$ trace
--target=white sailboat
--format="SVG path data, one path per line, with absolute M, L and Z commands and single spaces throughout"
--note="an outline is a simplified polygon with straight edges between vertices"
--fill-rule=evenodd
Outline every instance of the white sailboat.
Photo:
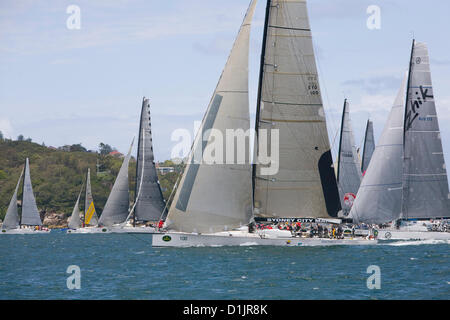
M 29 160 L 27 157 L 25 164 L 24 170 L 23 170 L 16 186 L 15 191 L 9 205 L 1 230 L 1 234 L 47 234 L 51 231 L 42 227 L 42 222 L 37 207 L 32 187 L 29 165 Z M 17 203 L 19 186 L 23 178 L 22 210 L 20 218 Z
M 241 162 L 204 163 L 194 157 L 206 154 L 218 137 L 214 133 L 229 130 L 250 130 L 248 95 L 248 61 L 250 26 L 256 3 L 252 1 L 204 118 L 190 154 L 187 165 L 166 220 L 165 226 L 169 232 L 153 235 L 153 246 L 171 247 L 261 245 L 290 246 L 358 245 L 376 244 L 375 240 L 308 238 L 295 237 L 287 230 L 260 230 L 250 233 L 248 226 L 253 219 L 301 219 L 329 221 L 336 217 L 341 208 L 335 174 L 332 165 L 332 160 L 319 86 L 306 5 L 305 1 L 268 0 L 263 45 L 256 125 L 256 159 L 266 151 L 279 146 L 271 145 L 274 139 L 268 138 L 268 146 L 261 142 L 264 130 L 278 129 L 280 140 L 279 170 L 273 174 L 264 169 L 268 166 L 257 164 L 251 167 L 249 157 Z M 248 142 L 243 153 L 248 154 Z
M 337 175 L 337 179 L 344 218 L 348 215 L 356 197 L 362 178 L 359 160 L 349 113 L 349 104 L 346 98 L 344 104 L 341 126 L 341 130 L 338 156 Z
M 159 182 L 154 159 L 151 124 L 150 107 L 150 100 L 144 97 L 141 110 L 137 157 L 136 172 L 135 199 L 134 204 L 123 222 L 110 228 L 112 233 L 140 233 L 151 234 L 157 232 L 155 227 L 147 226 L 146 223 L 152 223 L 156 226 L 161 219 L 165 218 L 166 205 Z
M 373 155 L 350 215 L 356 223 L 384 224 L 392 222 L 390 228 L 379 229 L 379 238 L 406 240 L 450 239 L 450 232 L 437 232 L 432 229 L 437 219 L 450 219 L 450 198 L 447 175 L 432 85 L 428 51 L 425 44 L 413 41 L 407 85 L 405 78 L 380 140 Z M 406 85 L 406 103 L 404 98 Z
M 90 168 L 88 168 L 86 179 L 85 202 L 84 213 L 80 222 L 79 215 L 79 203 L 81 192 L 81 190 L 71 216 L 69 220 L 69 228 L 66 233 L 75 234 L 107 233 L 111 232 L 105 227 L 99 227 L 98 222 L 98 217 L 96 212 L 93 198 L 92 194 L 90 178 Z

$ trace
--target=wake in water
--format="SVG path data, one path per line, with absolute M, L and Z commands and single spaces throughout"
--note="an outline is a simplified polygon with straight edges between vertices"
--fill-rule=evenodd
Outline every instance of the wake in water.
M 399 242 L 385 243 L 381 245 L 394 246 L 412 246 L 423 245 L 442 244 L 450 244 L 450 240 L 416 240 L 412 241 L 397 241 Z

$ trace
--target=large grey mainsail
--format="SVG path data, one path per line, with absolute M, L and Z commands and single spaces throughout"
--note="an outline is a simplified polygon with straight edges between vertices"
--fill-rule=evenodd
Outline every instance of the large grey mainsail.
M 349 114 L 349 103 L 345 99 L 341 127 L 341 132 L 338 156 L 337 180 L 339 185 L 342 207 L 344 215 L 348 215 L 355 199 L 361 183 L 362 176 L 353 132 Z
M 270 134 L 274 128 L 279 130 L 279 170 L 275 175 L 263 175 L 261 169 L 266 166 L 255 164 L 253 170 L 254 200 L 254 213 L 256 217 L 300 217 L 323 218 L 336 217 L 341 207 L 333 165 L 313 46 L 312 37 L 307 11 L 306 1 L 278 0 L 269 0 L 267 4 L 266 20 L 261 62 L 259 91 L 256 124 L 257 141 L 262 141 L 261 136 L 264 128 Z M 258 158 L 268 150 L 278 147 L 271 145 L 271 137 L 267 137 L 267 146 L 256 143 L 255 148 Z
M 18 190 L 20 185 L 23 174 L 23 169 L 20 176 L 20 177 L 16 186 L 15 191 L 12 197 L 9 205 L 3 222 L 2 229 L 8 230 L 11 229 L 15 229 L 19 227 L 20 220 L 18 212 L 17 199 Z
M 430 68 L 430 61 L 426 44 L 414 41 L 412 49 L 405 115 L 404 142 L 404 183 L 402 219 L 424 219 L 444 217 L 450 217 L 449 196 L 449 188 L 440 132 L 434 97 Z
M 80 211 L 79 207 L 79 203 L 83 187 L 85 186 L 83 185 L 78 196 L 76 203 L 74 207 L 70 219 L 69 217 L 68 226 L 71 229 L 77 229 L 81 227 Z
M 88 168 L 88 170 L 86 180 L 85 206 L 84 223 L 87 226 L 97 226 L 98 224 L 98 219 L 95 208 L 92 194 L 90 176 L 90 168 Z
M 142 106 L 140 124 L 137 159 L 136 172 L 135 200 L 136 204 L 134 210 L 134 221 L 159 221 L 163 213 L 165 207 L 165 203 L 160 186 L 154 161 L 154 156 L 152 142 L 151 120 L 150 111 L 150 101 L 144 97 Z
M 364 175 L 366 171 L 370 162 L 374 151 L 376 146 L 375 145 L 374 133 L 373 128 L 373 122 L 369 120 L 368 119 L 365 133 L 364 144 L 364 148 L 362 158 L 361 170 Z
M 37 226 L 41 226 L 42 224 L 39 212 L 37 208 L 36 202 L 33 191 L 31 181 L 29 165 L 29 160 L 27 157 L 25 167 L 25 172 L 23 186 L 22 214 L 21 219 L 21 225 Z
M 406 81 L 406 76 L 402 84 L 385 126 L 378 144 L 375 149 L 373 155 L 363 179 L 355 201 L 350 212 L 350 216 L 356 224 L 362 222 L 379 224 L 390 222 L 400 217 L 402 197 L 402 177 L 403 155 L 403 123 L 404 101 Z
M 124 222 L 127 218 L 129 210 L 129 184 L 128 175 L 129 163 L 131 156 L 131 151 L 134 143 L 134 139 L 128 153 L 123 162 L 117 177 L 99 220 L 99 225 L 110 226 Z
M 172 203 L 166 222 L 167 228 L 188 232 L 213 232 L 226 230 L 248 224 L 252 215 L 251 204 L 251 169 L 249 155 L 249 140 L 247 136 L 245 147 L 236 155 L 246 158 L 242 161 L 224 161 L 225 153 L 214 164 L 202 155 L 220 140 L 226 136 L 226 132 L 241 130 L 245 132 L 250 132 L 250 123 L 248 93 L 248 72 L 249 42 L 251 23 L 256 4 L 255 0 L 251 3 L 220 79 L 207 110 L 189 156 L 187 165 Z M 226 157 L 228 160 L 232 155 L 227 148 Z M 226 144 L 232 143 L 227 139 Z M 220 151 L 218 146 L 216 153 Z

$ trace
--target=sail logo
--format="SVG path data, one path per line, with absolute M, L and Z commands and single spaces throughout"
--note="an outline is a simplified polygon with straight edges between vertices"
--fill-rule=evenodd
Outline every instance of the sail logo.
M 406 114 L 405 119 L 405 131 L 408 131 L 412 126 L 415 120 L 419 117 L 419 113 L 420 109 L 423 105 L 425 103 L 429 101 L 434 98 L 433 94 L 428 91 L 432 91 L 432 87 L 425 87 L 421 84 L 414 93 L 413 99 L 410 102 L 410 107 Z M 432 121 L 432 119 L 430 120 L 422 118 L 419 118 L 419 121 Z
M 172 240 L 171 236 L 167 235 L 166 235 L 162 237 L 162 240 L 165 242 L 170 242 Z
M 89 224 L 95 212 L 95 209 L 94 204 L 92 201 L 91 203 L 88 210 L 87 210 L 86 214 L 85 223 L 88 224 Z
M 349 208 L 351 208 L 352 207 L 354 202 L 356 198 L 356 195 L 352 193 L 347 193 L 346 195 L 345 193 L 344 200 L 344 204 Z

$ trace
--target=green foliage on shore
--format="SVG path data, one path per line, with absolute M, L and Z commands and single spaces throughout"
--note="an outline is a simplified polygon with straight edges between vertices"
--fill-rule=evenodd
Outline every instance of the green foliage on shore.
M 91 169 L 91 182 L 95 206 L 98 214 L 102 212 L 108 196 L 121 166 L 123 159 L 91 152 L 76 151 L 70 152 L 52 149 L 27 141 L 20 141 L 0 140 L 0 219 L 3 219 L 26 159 L 29 158 L 32 183 L 38 208 L 41 212 L 50 213 L 64 213 L 66 217 L 70 215 L 86 176 L 87 168 Z M 172 173 L 160 177 L 160 181 L 164 195 L 168 197 L 171 192 L 179 173 Z M 129 168 L 130 192 L 130 199 L 134 200 L 136 161 L 132 158 Z M 82 194 L 80 205 L 82 211 L 84 208 L 84 194 Z M 97 162 L 101 172 L 97 174 Z M 19 200 L 21 197 L 21 190 L 19 190 Z

